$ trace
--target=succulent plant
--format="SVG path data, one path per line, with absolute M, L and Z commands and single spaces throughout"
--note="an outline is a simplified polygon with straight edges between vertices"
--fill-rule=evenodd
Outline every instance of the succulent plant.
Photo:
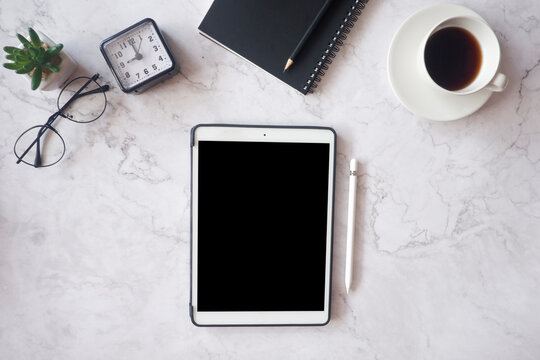
M 57 72 L 60 70 L 58 65 L 52 62 L 53 58 L 59 54 L 64 45 L 59 44 L 49 47 L 41 40 L 36 32 L 31 28 L 28 29 L 30 41 L 18 33 L 17 37 L 23 46 L 23 49 L 11 46 L 5 46 L 4 50 L 7 54 L 5 58 L 13 62 L 2 64 L 5 68 L 16 71 L 19 74 L 30 74 L 32 78 L 31 83 L 32 90 L 36 90 L 42 81 L 43 73 L 48 71 Z

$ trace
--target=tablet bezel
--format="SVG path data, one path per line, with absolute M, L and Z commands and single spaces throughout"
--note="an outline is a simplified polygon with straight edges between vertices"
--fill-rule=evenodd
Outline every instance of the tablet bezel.
M 198 326 L 253 326 L 262 325 L 266 326 L 275 325 L 326 325 L 330 319 L 330 301 L 333 233 L 333 208 L 335 175 L 336 139 L 335 131 L 331 128 L 325 127 L 300 127 L 286 126 L 282 127 L 262 126 L 204 124 L 193 127 L 191 135 L 191 241 L 190 316 L 193 323 Z M 197 310 L 197 291 L 198 219 L 198 141 L 277 142 L 306 143 L 329 143 L 329 160 L 327 214 L 327 230 L 324 307 L 323 311 L 266 311 L 262 312 L 244 311 L 231 311 L 225 312 L 211 311 L 203 312 Z

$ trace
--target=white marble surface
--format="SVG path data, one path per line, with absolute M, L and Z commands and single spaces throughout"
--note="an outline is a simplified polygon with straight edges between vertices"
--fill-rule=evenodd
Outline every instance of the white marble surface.
M 511 78 L 506 92 L 494 95 L 480 111 L 462 120 L 443 124 L 419 119 L 402 107 L 392 92 L 386 77 L 386 56 L 391 37 L 404 18 L 433 1 L 371 0 L 315 95 L 303 96 L 199 35 L 196 29 L 212 1 L 166 1 L 0 0 L 0 44 L 17 45 L 15 34 L 33 25 L 64 45 L 80 64 L 79 74 L 101 73 L 103 82 L 116 85 L 97 47 L 101 40 L 144 17 L 153 17 L 166 34 L 182 69 L 175 78 L 139 96 L 123 94 L 116 86 L 109 94 L 109 106 L 104 116 L 93 125 L 59 124 L 68 147 L 66 159 L 51 169 L 37 169 L 15 164 L 12 146 L 19 133 L 31 125 L 43 123 L 54 109 L 57 92 L 31 92 L 28 83 L 3 67 L 0 73 L 0 359 L 512 359 L 540 359 L 540 3 L 536 0 L 459 1 L 482 15 L 495 30 L 503 50 L 502 70 Z M 326 327 L 256 328 L 196 328 L 189 321 L 189 131 L 194 124 L 211 122 L 334 126 L 339 136 L 336 199 L 332 320 Z M 360 160 L 356 273 L 352 294 L 346 296 L 343 282 L 348 159 L 354 156 Z

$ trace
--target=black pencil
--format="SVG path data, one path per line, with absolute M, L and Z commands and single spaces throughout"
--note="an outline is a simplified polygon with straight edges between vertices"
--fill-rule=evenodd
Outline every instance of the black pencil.
M 326 0 L 318 13 L 304 34 L 288 59 L 284 68 L 284 73 L 293 63 L 295 58 L 314 29 L 319 21 L 323 16 L 332 0 Z

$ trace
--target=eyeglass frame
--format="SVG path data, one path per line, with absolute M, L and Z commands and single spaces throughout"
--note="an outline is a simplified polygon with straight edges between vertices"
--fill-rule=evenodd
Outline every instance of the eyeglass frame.
M 81 78 L 86 78 L 88 79 L 84 85 L 72 95 L 72 97 L 56 112 L 50 116 L 44 125 L 37 125 L 30 128 L 23 132 L 17 139 L 14 146 L 14 153 L 17 158 L 16 165 L 22 162 L 35 168 L 52 166 L 59 162 L 65 154 L 65 142 L 58 132 L 52 125 L 59 116 L 66 118 L 71 121 L 79 123 L 88 123 L 97 120 L 105 111 L 107 104 L 106 92 L 111 88 L 106 84 L 102 86 L 95 81 L 99 78 L 99 73 L 95 73 L 92 77 L 88 78 L 84 76 L 72 79 L 61 91 L 57 101 L 57 106 L 59 106 L 60 96 L 69 84 L 74 81 Z M 73 102 L 81 97 L 96 93 L 103 93 L 105 100 L 105 105 L 100 115 L 94 119 L 89 121 L 77 121 L 63 114 L 63 113 Z M 63 153 L 57 161 L 47 165 L 41 165 L 41 159 L 40 140 L 47 130 L 51 130 L 58 135 L 62 142 L 63 148 Z M 35 139 L 19 157 L 16 151 L 16 146 L 21 137 L 29 131 L 38 127 L 42 128 Z M 36 156 L 33 165 L 23 160 L 23 159 L 36 144 Z M 93 80 L 98 86 L 98 88 L 81 94 L 82 91 L 90 85 Z

